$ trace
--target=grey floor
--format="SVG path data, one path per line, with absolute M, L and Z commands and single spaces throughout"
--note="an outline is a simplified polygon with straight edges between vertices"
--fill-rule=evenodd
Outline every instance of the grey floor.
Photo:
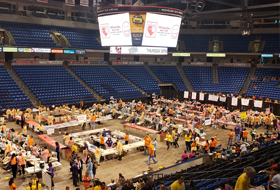
M 124 157 L 122 161 L 119 161 L 116 159 L 101 162 L 99 168 L 98 166 L 96 177 L 107 184 L 110 183 L 110 179 L 117 179 L 119 173 L 122 173 L 126 179 L 132 178 L 139 174 L 148 169 L 147 162 L 147 156 L 143 156 L 143 152 L 139 152 L 138 150 L 132 150 Z M 167 167 L 175 164 L 175 159 L 181 156 L 185 149 L 185 142 L 183 136 L 179 140 L 180 148 L 175 148 L 173 147 L 166 151 L 166 146 L 164 142 L 159 142 L 158 145 L 157 155 L 156 159 L 159 163 L 150 165 L 154 169 L 158 169 L 159 166 Z M 69 162 L 63 159 L 61 160 L 62 166 L 60 169 L 56 171 L 54 178 L 55 187 L 53 188 L 56 190 L 64 190 L 66 186 L 69 186 L 71 190 L 75 189 L 73 185 L 71 178 L 70 180 L 71 174 L 69 171 Z M 209 127 L 205 127 L 204 130 L 207 134 L 205 139 L 209 139 L 216 134 L 225 148 L 228 139 L 228 135 L 229 129 L 224 129 L 214 130 Z M 122 125 L 120 120 L 111 120 L 106 123 L 101 125 L 96 125 L 96 128 L 100 128 L 104 127 L 109 128 L 112 132 L 116 129 L 120 130 L 124 132 Z M 31 178 L 31 176 L 25 173 L 25 176 L 17 177 L 15 181 L 17 186 L 17 190 L 26 190 L 27 185 Z M 9 190 L 8 182 L 9 180 L 4 177 L 12 177 L 12 174 L 2 170 L 0 182 L 1 185 L 0 190 Z M 52 138 L 61 143 L 62 143 L 62 134 L 66 131 L 62 129 L 61 133 L 57 132 L 51 136 Z M 21 131 L 21 127 L 13 122 L 7 123 L 7 128 L 13 128 L 17 131 Z M 45 143 L 40 142 L 40 140 L 34 132 L 28 131 L 28 133 L 33 135 L 36 143 L 40 143 L 40 146 L 43 147 Z M 68 129 L 67 132 L 77 132 L 81 131 L 81 127 L 77 127 L 73 129 Z M 262 127 L 257 130 L 259 134 L 260 133 L 264 133 L 265 129 Z M 79 183 L 80 187 L 82 188 L 82 183 Z M 89 130 L 89 125 L 86 129 Z M 79 155 L 82 156 L 82 153 Z

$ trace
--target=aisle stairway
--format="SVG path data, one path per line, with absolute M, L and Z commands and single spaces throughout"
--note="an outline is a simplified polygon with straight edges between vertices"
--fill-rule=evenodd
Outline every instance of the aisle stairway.
M 84 81 L 71 69 L 66 61 L 63 63 L 63 67 L 78 81 L 87 89 L 91 92 L 96 99 L 100 101 L 104 101 L 105 99 L 93 89 Z
M 146 69 L 150 74 L 151 75 L 155 78 L 153 79 L 156 79 L 159 84 L 162 83 L 163 83 L 159 77 L 154 73 L 148 65 L 147 61 L 145 64 L 144 62 L 144 66 Z
M 146 94 L 144 95 L 148 96 L 147 92 L 146 92 L 141 88 L 137 85 L 127 78 L 120 72 L 111 65 L 108 66 L 120 76 L 127 81 L 133 86 L 137 88 L 138 90 L 142 92 L 142 94 Z
M 213 83 L 219 83 L 219 77 L 218 64 L 216 64 L 214 63 L 212 67 L 213 77 Z
M 252 64 L 249 72 L 246 78 L 242 87 L 239 92 L 239 95 L 241 95 L 244 91 L 247 92 L 251 82 L 252 78 L 254 75 L 256 71 L 257 67 L 257 66 Z
M 24 82 L 15 71 L 11 65 L 11 63 L 5 62 L 4 66 L 10 75 L 16 83 L 18 86 L 24 93 L 29 99 L 22 97 L 23 100 L 26 100 L 26 103 L 30 102 L 28 101 L 30 100 L 33 105 L 33 106 L 40 105 L 40 101 L 38 99 L 26 85 Z M 21 93 L 17 94 L 20 95 L 21 95 Z
M 181 63 L 178 63 L 177 66 L 177 68 L 185 84 L 190 92 L 194 92 L 194 89 L 192 85 L 186 75 L 184 71 Z

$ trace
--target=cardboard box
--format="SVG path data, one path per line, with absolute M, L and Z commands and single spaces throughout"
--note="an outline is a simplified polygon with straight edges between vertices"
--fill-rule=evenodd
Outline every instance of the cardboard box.
M 63 150 L 64 152 L 64 157 L 63 158 L 68 161 L 70 161 L 71 157 L 72 150 L 70 149 L 65 149 Z M 62 155 L 63 157 L 63 154 Z

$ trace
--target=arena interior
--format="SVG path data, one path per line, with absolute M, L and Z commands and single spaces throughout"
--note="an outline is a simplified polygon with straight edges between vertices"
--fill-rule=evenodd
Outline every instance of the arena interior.
M 1 147 L 0 162 L 0 190 L 39 190 L 43 189 L 64 190 L 204 190 L 271 190 L 280 188 L 280 122 L 280 91 L 279 0 L 60 0 L 1 0 L 0 5 L 0 113 L 0 143 Z

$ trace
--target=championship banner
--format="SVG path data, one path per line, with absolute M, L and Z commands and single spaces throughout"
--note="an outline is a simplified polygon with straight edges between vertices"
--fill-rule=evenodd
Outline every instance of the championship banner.
M 204 93 L 199 93 L 199 99 L 200 101 L 204 101 Z
M 241 99 L 241 105 L 246 106 L 250 105 L 249 104 L 249 99 Z
M 88 8 L 89 4 L 89 0 L 80 0 L 80 6 L 87 6 Z
M 232 97 L 232 101 L 231 105 L 233 106 L 237 106 L 238 102 L 238 98 Z
M 220 96 L 220 101 L 222 102 L 226 102 L 226 97 L 224 97 Z
M 189 92 L 188 91 L 184 91 L 184 98 L 186 98 L 186 100 L 189 96 Z
M 192 92 L 192 99 L 194 99 L 195 101 L 197 94 L 196 92 Z
M 254 107 L 262 108 L 262 101 L 260 100 L 254 100 Z
M 39 2 L 48 3 L 48 0 L 36 0 Z
M 132 5 L 132 0 L 125 0 L 125 4 L 128 5 Z
M 219 97 L 220 96 L 214 95 L 209 95 L 208 99 L 209 101 L 213 101 L 217 102 Z
M 144 30 L 146 15 L 147 14 L 129 14 L 130 20 L 131 33 L 132 39 L 132 45 L 135 46 L 141 46 L 142 44 L 142 42 Z
M 65 5 L 70 6 L 75 6 L 75 0 L 65 0 Z

